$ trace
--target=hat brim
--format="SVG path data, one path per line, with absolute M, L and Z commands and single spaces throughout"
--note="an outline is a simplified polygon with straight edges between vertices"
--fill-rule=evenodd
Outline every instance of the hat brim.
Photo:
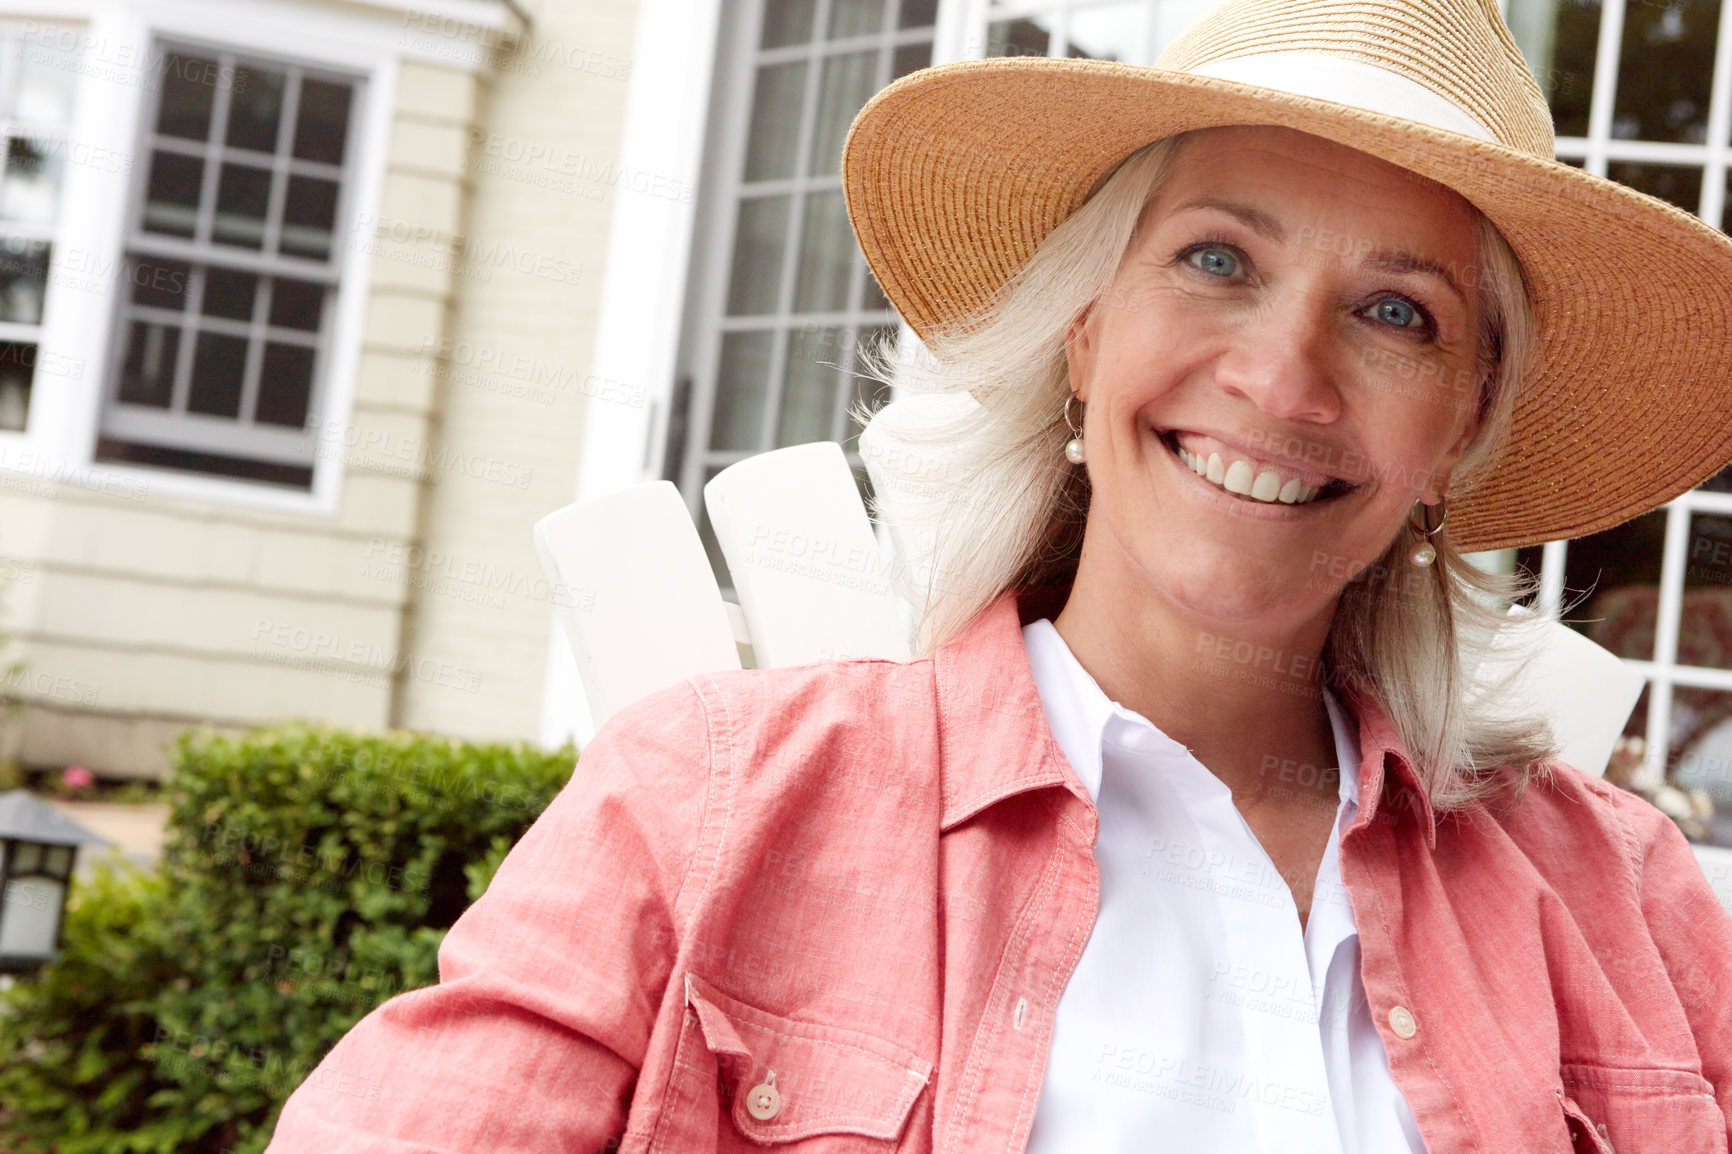
M 1011 58 L 956 63 L 914 73 L 883 89 L 859 112 L 845 145 L 842 172 L 850 220 L 870 267 L 891 302 L 921 338 L 978 315 L 1049 234 L 1131 153 L 1152 141 L 1196 129 L 1242 125 L 1281 126 L 1303 131 L 1364 151 L 1456 190 L 1496 225 L 1521 261 L 1535 310 L 1539 340 L 1537 367 L 1518 394 L 1510 443 L 1499 465 L 1470 491 L 1451 498 L 1450 528 L 1460 548 L 1479 551 L 1581 536 L 1621 524 L 1699 484 L 1732 460 L 1732 240 L 1676 207 L 1546 157 L 1349 106 L 1187 73 L 1086 60 Z

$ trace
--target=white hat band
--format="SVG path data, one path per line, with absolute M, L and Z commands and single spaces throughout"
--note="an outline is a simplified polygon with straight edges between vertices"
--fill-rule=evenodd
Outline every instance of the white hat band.
M 1189 70 L 1192 74 L 1279 90 L 1292 95 L 1326 100 L 1467 135 L 1486 141 L 1495 141 L 1494 135 L 1457 104 L 1409 78 L 1362 61 L 1314 52 L 1275 52 L 1223 59 Z

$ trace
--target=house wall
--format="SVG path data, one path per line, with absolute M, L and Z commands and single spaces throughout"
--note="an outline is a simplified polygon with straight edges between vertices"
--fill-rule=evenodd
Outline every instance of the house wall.
M 479 81 L 466 71 L 403 60 L 392 92 L 373 92 L 393 102 L 390 148 L 378 205 L 360 214 L 350 240 L 372 265 L 351 428 L 333 429 L 321 451 L 342 455 L 344 476 L 335 515 L 280 513 L 239 504 L 170 498 L 137 481 L 74 486 L 9 474 L 0 485 L 0 551 L 14 575 L 4 589 L 4 624 L 27 668 L 12 686 L 24 702 L 9 731 L 12 756 L 28 765 L 80 764 L 120 778 L 159 776 L 167 767 L 166 742 L 191 723 L 239 726 L 296 716 L 376 729 L 391 723 L 400 686 L 420 680 L 462 682 L 474 672 L 402 649 L 410 586 L 384 562 L 415 545 L 428 493 L 455 485 L 437 469 L 437 366 L 434 354 L 452 308 L 457 284 L 434 239 L 457 231 L 466 190 L 465 150 L 478 109 Z
M 80 485 L 0 471 L 0 579 L 0 624 L 26 668 L 9 686 L 23 706 L 3 728 L 0 754 L 37 767 L 79 764 L 116 777 L 160 777 L 174 736 L 192 724 L 232 728 L 297 717 L 374 729 L 401 724 L 470 738 L 532 740 L 540 734 L 554 599 L 573 596 L 542 581 L 529 533 L 534 520 L 573 499 L 584 415 L 593 404 L 643 408 L 643 388 L 600 379 L 590 370 L 610 223 L 620 196 L 690 198 L 691 193 L 619 168 L 637 6 L 573 4 L 549 0 L 531 8 L 533 32 L 514 41 L 465 23 L 402 14 L 404 55 L 369 95 L 391 103 L 379 193 L 354 207 L 349 262 L 365 269 L 366 295 L 351 410 L 325 425 L 320 457 L 341 467 L 340 494 L 330 510 L 275 509 L 247 500 L 202 500 L 145 472 L 88 468 Z
M 554 601 L 580 599 L 582 591 L 556 590 L 543 581 L 529 531 L 535 520 L 573 500 L 583 422 L 594 405 L 643 409 L 649 402 L 641 383 L 606 379 L 592 371 L 609 228 L 621 198 L 680 196 L 681 188 L 618 165 L 638 5 L 627 0 L 598 4 L 548 0 L 532 7 L 533 33 L 498 60 L 470 141 L 465 175 L 471 194 L 457 251 L 461 258 L 435 417 L 441 442 L 492 480 L 447 480 L 429 489 L 421 512 L 422 582 L 409 591 L 407 648 L 475 671 L 462 685 L 420 678 L 403 681 L 394 723 L 477 738 L 535 739 L 540 729 Z

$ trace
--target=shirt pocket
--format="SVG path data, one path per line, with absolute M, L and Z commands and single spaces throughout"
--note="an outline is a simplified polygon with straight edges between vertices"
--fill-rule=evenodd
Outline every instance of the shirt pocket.
M 1694 1154 L 1728 1154 L 1726 1121 L 1713 1095 L 1713 1086 L 1698 1074 L 1683 1070 L 1614 1067 L 1570 1063 L 1561 1068 L 1565 1113 L 1579 1151 L 1594 1154 L 1640 1154 L 1689 1150 Z
M 685 975 L 686 1005 L 694 1012 L 702 1042 L 717 1063 L 718 1086 L 736 1132 L 757 1145 L 776 1145 L 834 1136 L 838 1142 L 814 1141 L 812 1149 L 895 1149 L 917 1098 L 929 1080 L 932 1064 L 900 1046 L 857 1030 L 785 1018 L 732 998 L 692 974 Z M 867 1143 L 847 1141 L 845 1136 L 874 1141 Z

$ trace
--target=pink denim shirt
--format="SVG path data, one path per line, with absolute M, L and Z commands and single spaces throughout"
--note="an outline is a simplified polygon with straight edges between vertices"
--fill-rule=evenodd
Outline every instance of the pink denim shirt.
M 1055 1008 L 1090 932 L 1097 905 L 1096 810 L 1048 730 L 1020 638 L 1017 606 L 1008 596 L 930 660 L 858 661 L 696 677 L 621 712 L 586 748 L 574 779 L 507 858 L 489 890 L 451 929 L 440 952 L 441 984 L 393 998 L 355 1026 L 286 1105 L 270 1151 L 281 1154 L 555 1151 L 1021 1152 L 1044 1076 Z M 1353 700 L 1362 749 L 1359 815 L 1340 843 L 1341 867 L 1361 939 L 1363 981 L 1391 1066 L 1430 1153 L 1726 1154 L 1732 1105 L 1732 927 L 1675 826 L 1643 801 L 1565 766 L 1502 812 L 1475 810 L 1436 821 L 1388 720 L 1369 701 Z

